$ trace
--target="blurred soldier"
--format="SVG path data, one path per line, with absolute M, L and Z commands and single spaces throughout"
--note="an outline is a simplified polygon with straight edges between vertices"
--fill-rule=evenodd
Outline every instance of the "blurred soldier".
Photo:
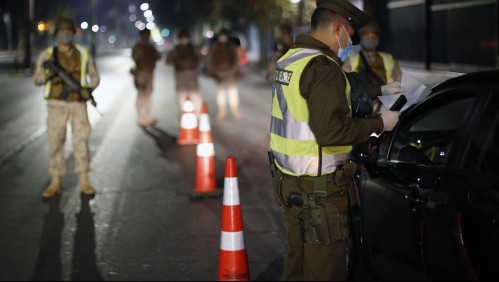
M 88 118 L 86 101 L 88 97 L 88 93 L 72 91 L 67 91 L 65 82 L 57 75 L 44 68 L 44 62 L 50 61 L 64 69 L 84 88 L 94 89 L 100 84 L 100 78 L 94 63 L 93 59 L 86 48 L 72 43 L 76 30 L 74 23 L 71 19 L 61 19 L 55 24 L 56 46 L 47 48 L 39 55 L 34 76 L 34 84 L 39 85 L 45 85 L 44 97 L 47 101 L 48 114 L 47 119 L 47 132 L 50 150 L 50 167 L 51 183 L 41 195 L 46 199 L 62 193 L 60 179 L 66 174 L 66 167 L 64 151 L 67 123 L 69 122 L 72 128 L 73 150 L 75 162 L 75 171 L 79 176 L 80 192 L 87 195 L 95 195 L 95 190 L 88 182 L 89 162 L 89 151 L 88 142 L 91 129 Z
M 138 94 L 136 102 L 137 116 L 138 125 L 145 126 L 153 124 L 157 121 L 151 116 L 153 84 L 153 75 L 156 63 L 161 57 L 161 55 L 157 50 L 150 42 L 150 29 L 145 29 L 140 31 L 140 36 L 141 38 L 139 42 L 132 47 L 132 57 L 135 63 L 135 67 L 133 70 L 135 86 L 138 88 Z
M 230 40 L 229 36 L 229 32 L 227 29 L 223 29 L 218 33 L 217 41 L 213 42 L 208 53 L 207 64 L 207 71 L 215 80 L 217 84 L 217 92 L 218 118 L 223 119 L 226 115 L 226 105 L 228 100 L 231 112 L 234 118 L 240 118 L 239 103 L 239 94 L 237 86 L 237 80 L 240 74 L 240 69 L 237 48 Z
M 380 85 L 388 84 L 394 82 L 400 82 L 402 77 L 402 73 L 399 66 L 391 54 L 378 51 L 380 29 L 378 24 L 374 21 L 370 21 L 365 27 L 359 29 L 358 33 L 360 37 L 361 51 L 350 57 L 344 66 L 344 70 L 348 72 L 352 71 L 362 73 L 369 77 L 371 81 Z
M 179 101 L 180 109 L 182 109 L 187 96 L 194 103 L 196 114 L 199 115 L 201 111 L 202 100 L 200 95 L 198 75 L 199 71 L 198 69 L 201 61 L 202 55 L 198 49 L 190 42 L 189 34 L 187 30 L 181 30 L 177 36 L 177 44 L 172 50 L 168 52 L 165 63 L 174 65 L 175 73 L 176 90 Z

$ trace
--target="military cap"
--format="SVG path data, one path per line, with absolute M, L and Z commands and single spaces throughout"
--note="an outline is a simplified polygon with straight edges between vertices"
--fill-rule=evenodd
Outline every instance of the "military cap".
M 359 44 L 360 40 L 357 33 L 358 29 L 366 25 L 371 19 L 369 15 L 359 9 L 348 0 L 316 0 L 316 4 L 317 8 L 323 8 L 329 10 L 338 14 L 346 19 L 350 24 L 353 28 L 355 32 L 352 38 L 353 44 Z

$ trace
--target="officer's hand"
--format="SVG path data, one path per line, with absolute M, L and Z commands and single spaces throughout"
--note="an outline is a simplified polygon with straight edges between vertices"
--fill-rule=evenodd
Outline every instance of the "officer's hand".
M 395 127 L 399 120 L 400 115 L 400 111 L 391 111 L 386 108 L 387 107 L 382 106 L 379 112 L 383 121 L 383 131 L 391 131 Z
M 391 95 L 400 93 L 405 91 L 406 89 L 406 88 L 401 86 L 400 82 L 396 81 L 393 82 L 385 85 L 382 85 L 381 87 L 381 91 L 383 96 L 387 95 Z

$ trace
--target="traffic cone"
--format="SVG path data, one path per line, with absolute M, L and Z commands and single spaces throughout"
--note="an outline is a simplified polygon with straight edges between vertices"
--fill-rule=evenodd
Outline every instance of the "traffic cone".
M 222 216 L 221 239 L 218 281 L 249 281 L 250 277 L 244 240 L 242 216 L 241 211 L 239 197 L 235 157 L 228 156 L 226 160 L 224 191 Z
M 198 129 L 199 135 L 196 153 L 197 156 L 196 161 L 195 189 L 191 194 L 191 198 L 207 197 L 214 196 L 219 197 L 222 193 L 221 189 L 216 189 L 215 168 L 215 153 L 212 138 L 208 112 L 206 104 L 203 104 L 200 116 L 199 128 Z
M 197 144 L 198 140 L 198 124 L 196 115 L 194 112 L 194 105 L 192 101 L 187 97 L 183 105 L 183 112 L 181 117 L 180 126 L 180 131 L 179 136 L 176 143 L 183 145 Z

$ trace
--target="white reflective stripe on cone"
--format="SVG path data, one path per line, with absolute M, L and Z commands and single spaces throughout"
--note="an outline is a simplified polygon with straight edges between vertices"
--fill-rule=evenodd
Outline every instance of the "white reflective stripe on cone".
M 223 205 L 230 206 L 240 205 L 239 196 L 237 177 L 231 178 L 226 177 L 224 181 L 224 190 L 223 201 Z
M 181 127 L 187 129 L 193 129 L 197 128 L 197 118 L 195 114 L 193 113 L 184 113 L 181 118 Z
M 235 232 L 226 232 L 222 231 L 221 234 L 221 244 L 220 248 L 221 250 L 230 251 L 236 251 L 243 250 L 245 249 L 244 236 L 243 231 Z
M 210 157 L 215 155 L 213 143 L 202 143 L 197 145 L 196 152 L 197 156 L 204 157 Z
M 209 122 L 209 118 L 208 115 L 204 114 L 203 113 L 200 117 L 199 127 L 199 131 L 206 132 L 210 131 L 211 130 Z

